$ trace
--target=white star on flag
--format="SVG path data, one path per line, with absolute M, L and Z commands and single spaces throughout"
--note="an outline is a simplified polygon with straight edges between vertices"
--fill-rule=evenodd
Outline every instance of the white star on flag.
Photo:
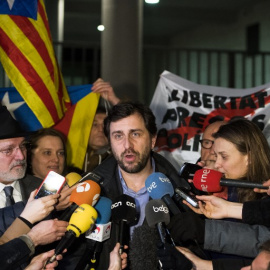
M 11 114 L 13 117 L 14 118 L 16 119 L 13 112 L 18 108 L 25 103 L 24 101 L 12 103 L 10 103 L 10 101 L 9 97 L 8 92 L 6 92 L 3 97 L 2 102 L 1 100 L 2 105 L 6 106 L 8 110 Z
M 7 0 L 7 2 L 11 11 L 11 8 L 12 10 L 15 0 Z

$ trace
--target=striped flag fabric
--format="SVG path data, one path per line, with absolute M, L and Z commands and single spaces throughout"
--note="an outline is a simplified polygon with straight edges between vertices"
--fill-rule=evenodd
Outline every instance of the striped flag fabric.
M 76 100 L 72 103 L 56 59 L 50 33 L 48 20 L 43 0 L 0 0 L 0 60 L 6 73 L 15 87 L 7 90 L 0 91 L 0 96 L 2 100 L 2 104 L 6 105 L 16 119 L 22 123 L 24 129 L 33 131 L 43 127 L 54 127 L 66 134 L 68 139 L 67 146 L 68 164 L 82 169 L 84 156 L 86 152 L 89 136 L 93 120 L 100 96 L 91 92 L 91 85 L 81 87 L 79 97 L 74 92 L 78 93 L 78 88 L 69 94 Z
M 47 16 L 43 0 L 21 1 L 15 1 L 1 1 L 2 5 L 9 2 L 8 8 L 0 9 L 0 59 L 6 73 L 29 107 L 39 120 L 43 127 L 50 127 L 59 121 L 63 116 L 65 112 L 70 105 L 70 101 L 55 55 L 52 43 Z M 36 15 L 36 20 L 25 16 L 25 10 Z M 9 14 L 1 14 L 9 8 Z M 13 6 L 9 3 L 13 2 Z
M 73 167 L 82 168 L 87 147 L 89 137 L 95 113 L 99 100 L 99 94 L 92 93 L 91 90 L 92 84 L 87 85 L 71 86 L 67 88 L 72 105 L 68 109 L 62 119 L 55 125 L 53 127 L 66 135 L 68 143 L 67 146 L 67 163 Z M 6 106 L 14 118 L 19 121 L 22 128 L 27 131 L 36 131 L 42 127 L 41 123 L 31 110 L 15 87 L 10 87 L 8 88 L 0 88 L 0 100 L 1 104 Z

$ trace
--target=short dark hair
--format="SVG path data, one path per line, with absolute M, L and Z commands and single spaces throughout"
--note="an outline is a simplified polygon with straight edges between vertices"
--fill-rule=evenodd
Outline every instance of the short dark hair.
M 121 102 L 112 107 L 104 121 L 104 132 L 108 139 L 109 141 L 110 139 L 110 125 L 112 122 L 116 122 L 122 119 L 135 114 L 137 113 L 138 114 L 143 118 L 146 128 L 152 137 L 156 136 L 157 132 L 157 128 L 156 124 L 155 117 L 151 109 L 147 106 L 143 104 L 131 102 L 129 101 L 124 101 L 126 102 Z
M 97 106 L 96 114 L 107 114 L 107 112 L 105 108 L 100 106 L 98 108 Z

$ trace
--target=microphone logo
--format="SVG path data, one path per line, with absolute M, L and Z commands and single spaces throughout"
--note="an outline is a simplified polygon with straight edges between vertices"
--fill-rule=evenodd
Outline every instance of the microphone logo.
M 155 182 L 150 183 L 152 184 L 147 188 L 148 193 L 151 193 L 152 189 L 158 188 L 157 187 L 157 186 Z
M 79 184 L 76 189 L 77 192 L 79 193 L 84 192 L 88 192 L 86 191 L 90 190 L 90 184 L 86 182 Z
M 127 201 L 126 204 L 128 206 L 133 207 L 131 208 L 136 208 L 136 205 L 134 203 Z
M 120 201 L 118 202 L 117 202 L 111 205 L 111 209 L 121 206 L 122 206 L 122 202 Z
M 153 206 L 153 211 L 157 213 L 158 212 L 164 212 L 165 214 L 169 213 L 169 212 L 168 208 L 163 205 L 159 207 L 157 207 Z
M 108 223 L 110 224 L 106 227 L 105 231 L 105 235 L 106 234 L 110 233 L 111 229 L 111 223 Z
M 210 170 L 208 169 L 203 169 L 203 172 L 201 178 L 201 182 L 206 182 L 206 180 L 208 176 L 208 175 L 210 172 Z
M 166 177 L 165 178 L 163 177 L 159 177 L 159 180 L 164 183 L 164 182 L 167 183 L 165 182 L 170 183 L 172 182 Z
M 208 190 L 208 186 L 207 185 L 203 185 L 202 183 L 201 187 L 202 191 L 203 191 L 207 192 Z

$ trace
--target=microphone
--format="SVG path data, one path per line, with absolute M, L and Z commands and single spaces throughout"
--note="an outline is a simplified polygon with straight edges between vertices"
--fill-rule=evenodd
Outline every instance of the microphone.
M 111 214 L 111 209 L 112 201 L 108 198 L 101 196 L 99 200 L 95 206 L 96 212 L 97 210 L 98 216 L 96 222 L 96 226 L 94 231 L 89 231 L 91 232 L 86 233 L 85 237 L 99 242 L 102 242 L 110 238 L 111 224 L 110 220 Z
M 202 167 L 196 164 L 192 164 L 192 163 L 185 162 L 181 167 L 179 171 L 179 176 L 187 180 L 189 179 L 193 179 L 194 175 L 197 170 L 202 169 Z
M 95 206 L 95 210 L 97 211 L 98 215 L 96 222 L 95 229 L 90 229 L 85 233 L 86 243 L 86 249 L 79 263 L 75 269 L 95 269 L 95 266 L 99 258 L 99 255 L 102 250 L 102 246 L 103 246 L 102 242 L 110 238 L 111 226 L 111 222 L 109 222 L 111 215 L 111 209 L 112 201 L 108 198 L 101 196 L 99 200 Z
M 79 205 L 84 204 L 88 204 L 94 206 L 97 202 L 99 198 L 101 189 L 99 185 L 95 182 L 91 180 L 86 180 L 86 181 L 79 184 L 78 185 L 72 192 L 70 196 L 70 202 L 72 202 L 71 206 L 68 207 L 62 214 L 59 218 L 59 220 L 68 221 L 70 217 L 74 211 L 78 206 Z
M 69 187 L 71 187 L 76 184 L 79 183 L 81 183 L 87 180 L 91 180 L 97 183 L 99 183 L 103 178 L 100 176 L 92 172 L 85 174 L 82 178 L 81 175 L 75 172 L 71 172 L 66 175 L 66 181 Z
M 64 249 L 68 248 L 74 241 L 77 238 L 82 234 L 86 232 L 89 228 L 93 227 L 97 218 L 97 211 L 91 206 L 87 204 L 82 204 L 75 210 L 70 219 L 68 227 L 64 237 L 61 240 L 57 246 L 55 250 L 55 254 L 48 260 L 48 263 L 52 263 L 56 258 L 56 256 L 62 253 Z
M 165 228 L 165 225 L 168 225 L 170 221 L 170 217 L 169 210 L 167 206 L 163 201 L 159 199 L 154 199 L 156 200 L 150 200 L 147 204 L 145 208 L 145 212 L 146 220 L 150 228 L 157 228 L 160 240 L 161 240 L 162 246 L 164 246 L 167 240 L 167 237 L 168 233 Z
M 220 172 L 215 170 L 209 169 L 204 168 L 204 169 L 197 170 L 194 175 L 193 182 L 194 186 L 198 189 L 207 192 L 219 192 L 222 190 L 222 186 L 230 186 L 240 188 L 252 188 L 267 189 L 270 187 L 264 186 L 262 185 L 264 184 L 259 183 L 244 181 L 243 181 L 232 179 L 221 178 L 223 174 Z
M 119 224 L 118 242 L 120 243 L 120 247 L 119 252 L 121 255 L 123 252 L 123 248 L 126 243 L 126 238 L 130 235 L 129 232 L 129 226 L 137 221 L 137 213 L 136 208 L 135 199 L 128 195 L 124 194 L 122 194 L 115 199 L 111 207 L 112 213 L 112 221 Z
M 167 176 L 162 173 L 158 172 L 153 172 L 155 173 L 150 174 L 146 180 L 145 185 L 149 194 L 149 196 L 153 199 L 162 199 L 166 204 L 174 216 L 180 213 L 179 209 L 171 197 L 174 195 L 174 189 L 171 182 L 168 178 Z
M 156 229 L 150 228 L 146 223 L 141 226 L 135 227 L 132 236 L 132 238 L 129 244 L 129 255 L 128 255 L 130 262 L 130 269 L 158 269 L 157 244 L 159 240 L 156 231 Z
M 67 185 L 70 187 L 71 187 L 77 183 L 81 178 L 81 175 L 75 172 L 71 172 L 69 173 L 65 176 Z

